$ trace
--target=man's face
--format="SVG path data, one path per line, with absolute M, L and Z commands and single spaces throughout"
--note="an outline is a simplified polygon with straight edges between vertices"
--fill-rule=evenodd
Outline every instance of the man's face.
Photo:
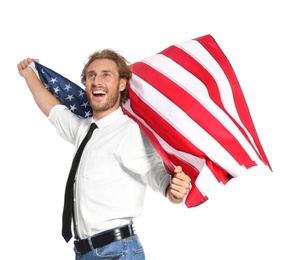
M 93 117 L 97 120 L 109 114 L 115 110 L 120 106 L 120 92 L 125 89 L 126 79 L 119 79 L 116 63 L 109 59 L 99 59 L 92 62 L 89 66 L 87 72 L 86 79 L 86 83 L 85 90 L 90 104 L 93 110 Z

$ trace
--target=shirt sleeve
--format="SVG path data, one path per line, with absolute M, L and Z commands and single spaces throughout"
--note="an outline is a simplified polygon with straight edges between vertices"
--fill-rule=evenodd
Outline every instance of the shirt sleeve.
M 148 150 L 150 150 L 148 159 L 150 163 L 150 168 L 149 166 L 148 170 L 145 175 L 141 176 L 145 183 L 146 183 L 150 186 L 152 190 L 162 193 L 164 196 L 168 186 L 170 183 L 170 174 L 168 174 L 167 168 L 166 168 L 164 163 L 159 155 L 156 151 L 152 144 L 150 142 L 145 136 L 146 135 L 142 134 L 146 146 Z
M 76 145 L 77 141 L 77 137 L 83 129 L 84 128 L 84 124 L 87 123 L 86 125 L 87 127 L 88 123 L 83 121 L 88 121 L 86 120 L 81 119 L 69 110 L 70 109 L 63 105 L 55 105 L 51 110 L 48 117 L 49 121 L 55 126 L 56 130 L 61 137 L 72 144 Z
M 128 132 L 120 146 L 122 158 L 121 160 L 124 167 L 130 171 L 140 175 L 143 181 L 152 188 L 152 190 L 162 193 L 164 195 L 167 188 L 170 182 L 170 176 L 161 158 L 153 146 L 148 139 L 140 129 L 137 125 L 133 125 L 128 128 Z

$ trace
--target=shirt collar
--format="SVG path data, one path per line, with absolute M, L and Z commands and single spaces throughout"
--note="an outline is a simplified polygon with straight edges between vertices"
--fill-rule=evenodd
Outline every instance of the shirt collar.
M 120 119 L 124 114 L 121 107 L 119 107 L 119 108 L 108 115 L 97 121 L 93 121 L 95 120 L 92 118 L 92 122 L 95 122 L 98 127 L 100 128 L 110 124 Z

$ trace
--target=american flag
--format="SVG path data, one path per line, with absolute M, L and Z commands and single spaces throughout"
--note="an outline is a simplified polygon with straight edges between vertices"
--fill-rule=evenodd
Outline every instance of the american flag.
M 183 170 L 191 179 L 191 188 L 184 202 L 187 207 L 195 207 L 208 200 L 208 196 L 218 187 L 222 187 L 231 179 L 239 176 L 253 166 L 264 165 L 271 169 L 270 165 L 259 139 L 240 85 L 231 64 L 217 43 L 211 35 L 207 35 L 174 45 L 154 55 L 132 64 L 133 75 L 129 95 L 129 100 L 122 108 L 127 115 L 134 119 L 155 147 L 167 166 L 173 170 L 175 165 L 181 165 Z M 40 78 L 46 87 L 77 115 L 81 117 L 91 117 L 92 112 L 83 89 L 55 72 L 36 62 L 35 67 Z

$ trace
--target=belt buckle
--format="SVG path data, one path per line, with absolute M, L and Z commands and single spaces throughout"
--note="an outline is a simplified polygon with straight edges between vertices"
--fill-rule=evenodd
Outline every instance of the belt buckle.
M 91 247 L 90 247 L 88 239 L 83 239 L 85 240 L 76 240 L 74 241 L 74 245 L 78 253 L 85 253 L 91 250 Z

